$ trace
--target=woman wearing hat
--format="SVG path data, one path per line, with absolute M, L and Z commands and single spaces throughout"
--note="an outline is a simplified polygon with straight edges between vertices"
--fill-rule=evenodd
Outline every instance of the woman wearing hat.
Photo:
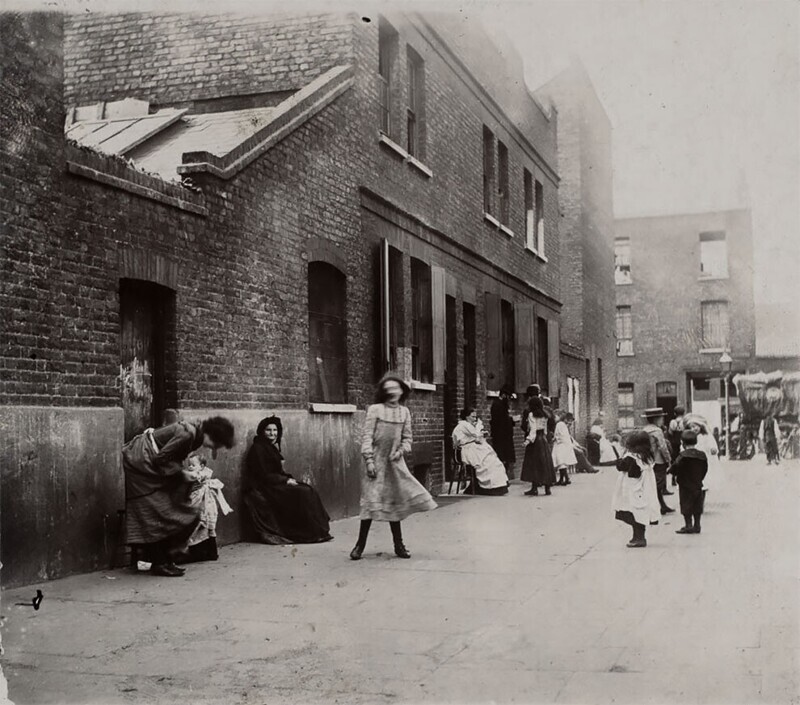
M 350 554 L 350 559 L 359 560 L 365 548 L 369 531 L 373 520 L 390 522 L 395 554 L 401 558 L 411 558 L 403 542 L 400 522 L 413 513 L 434 509 L 437 505 L 429 493 L 412 475 L 405 463 L 404 454 L 411 451 L 412 436 L 410 411 L 403 404 L 410 391 L 408 386 L 397 373 L 387 373 L 379 382 L 376 394 L 376 403 L 371 405 L 367 410 L 362 440 L 361 451 L 364 463 L 361 486 L 360 517 L 361 521 L 358 539 Z
M 281 444 L 283 433 L 281 419 L 275 415 L 260 420 L 252 446 L 247 453 L 244 483 L 244 503 L 248 510 L 252 531 L 261 543 L 272 544 L 314 543 L 333 539 L 329 532 L 329 517 L 318 494 L 310 485 L 296 480 L 284 471 Z

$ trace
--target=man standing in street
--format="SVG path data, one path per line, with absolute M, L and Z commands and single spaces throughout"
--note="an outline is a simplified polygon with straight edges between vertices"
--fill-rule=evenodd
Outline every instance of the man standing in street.
M 499 397 L 492 402 L 490 413 L 490 423 L 491 443 L 498 457 L 504 465 L 509 480 L 514 479 L 513 471 L 515 460 L 515 451 L 513 434 L 514 422 L 509 412 L 509 400 L 513 395 L 513 391 L 508 385 L 504 385 L 499 392 Z
M 656 479 L 657 494 L 662 516 L 675 511 L 665 503 L 664 494 L 673 494 L 667 491 L 666 484 L 667 470 L 671 462 L 671 456 L 669 447 L 662 430 L 664 415 L 663 409 L 659 407 L 644 410 L 643 417 L 648 421 L 643 430 L 649 434 L 654 458 L 654 472 Z

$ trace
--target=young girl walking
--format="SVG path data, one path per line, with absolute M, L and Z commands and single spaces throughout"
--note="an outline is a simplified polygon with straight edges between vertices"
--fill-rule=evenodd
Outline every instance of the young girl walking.
M 541 397 L 534 396 L 529 399 L 526 412 L 527 418 L 526 422 L 527 434 L 524 442 L 525 448 L 521 479 L 526 482 L 531 482 L 531 489 L 523 494 L 530 496 L 538 496 L 538 487 L 544 485 L 546 495 L 551 495 L 551 487 L 555 482 L 555 474 L 550 449 L 546 439 L 548 416 L 544 409 L 544 405 Z

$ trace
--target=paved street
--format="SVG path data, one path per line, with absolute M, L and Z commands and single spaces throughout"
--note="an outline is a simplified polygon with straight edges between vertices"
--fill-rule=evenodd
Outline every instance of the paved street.
M 218 563 L 191 565 L 184 579 L 156 578 L 116 569 L 3 592 L 3 668 L 15 703 L 386 703 L 409 702 L 644 703 L 800 703 L 798 591 L 800 461 L 767 468 L 762 455 L 752 461 L 726 464 L 724 486 L 709 501 L 701 536 L 675 535 L 682 521 L 677 513 L 648 531 L 648 549 L 626 549 L 630 529 L 613 519 L 609 506 L 615 471 L 573 476 L 573 486 L 555 489 L 552 497 L 525 498 L 518 482 L 509 497 L 443 500 L 440 510 L 409 519 L 404 526 L 412 560 L 394 558 L 388 526 L 376 524 L 362 562 L 347 559 L 358 529 L 353 518 L 333 524 L 334 543 L 286 548 L 244 544 L 223 548 Z M 40 610 L 14 604 L 29 600 L 39 586 L 45 595 Z

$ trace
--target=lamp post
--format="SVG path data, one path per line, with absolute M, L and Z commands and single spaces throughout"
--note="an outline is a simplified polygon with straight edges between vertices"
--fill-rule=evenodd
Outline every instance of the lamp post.
M 726 458 L 730 459 L 730 429 L 729 406 L 729 382 L 731 369 L 733 360 L 726 350 L 725 350 L 719 360 L 720 365 L 725 373 L 724 377 L 725 393 L 725 450 Z

